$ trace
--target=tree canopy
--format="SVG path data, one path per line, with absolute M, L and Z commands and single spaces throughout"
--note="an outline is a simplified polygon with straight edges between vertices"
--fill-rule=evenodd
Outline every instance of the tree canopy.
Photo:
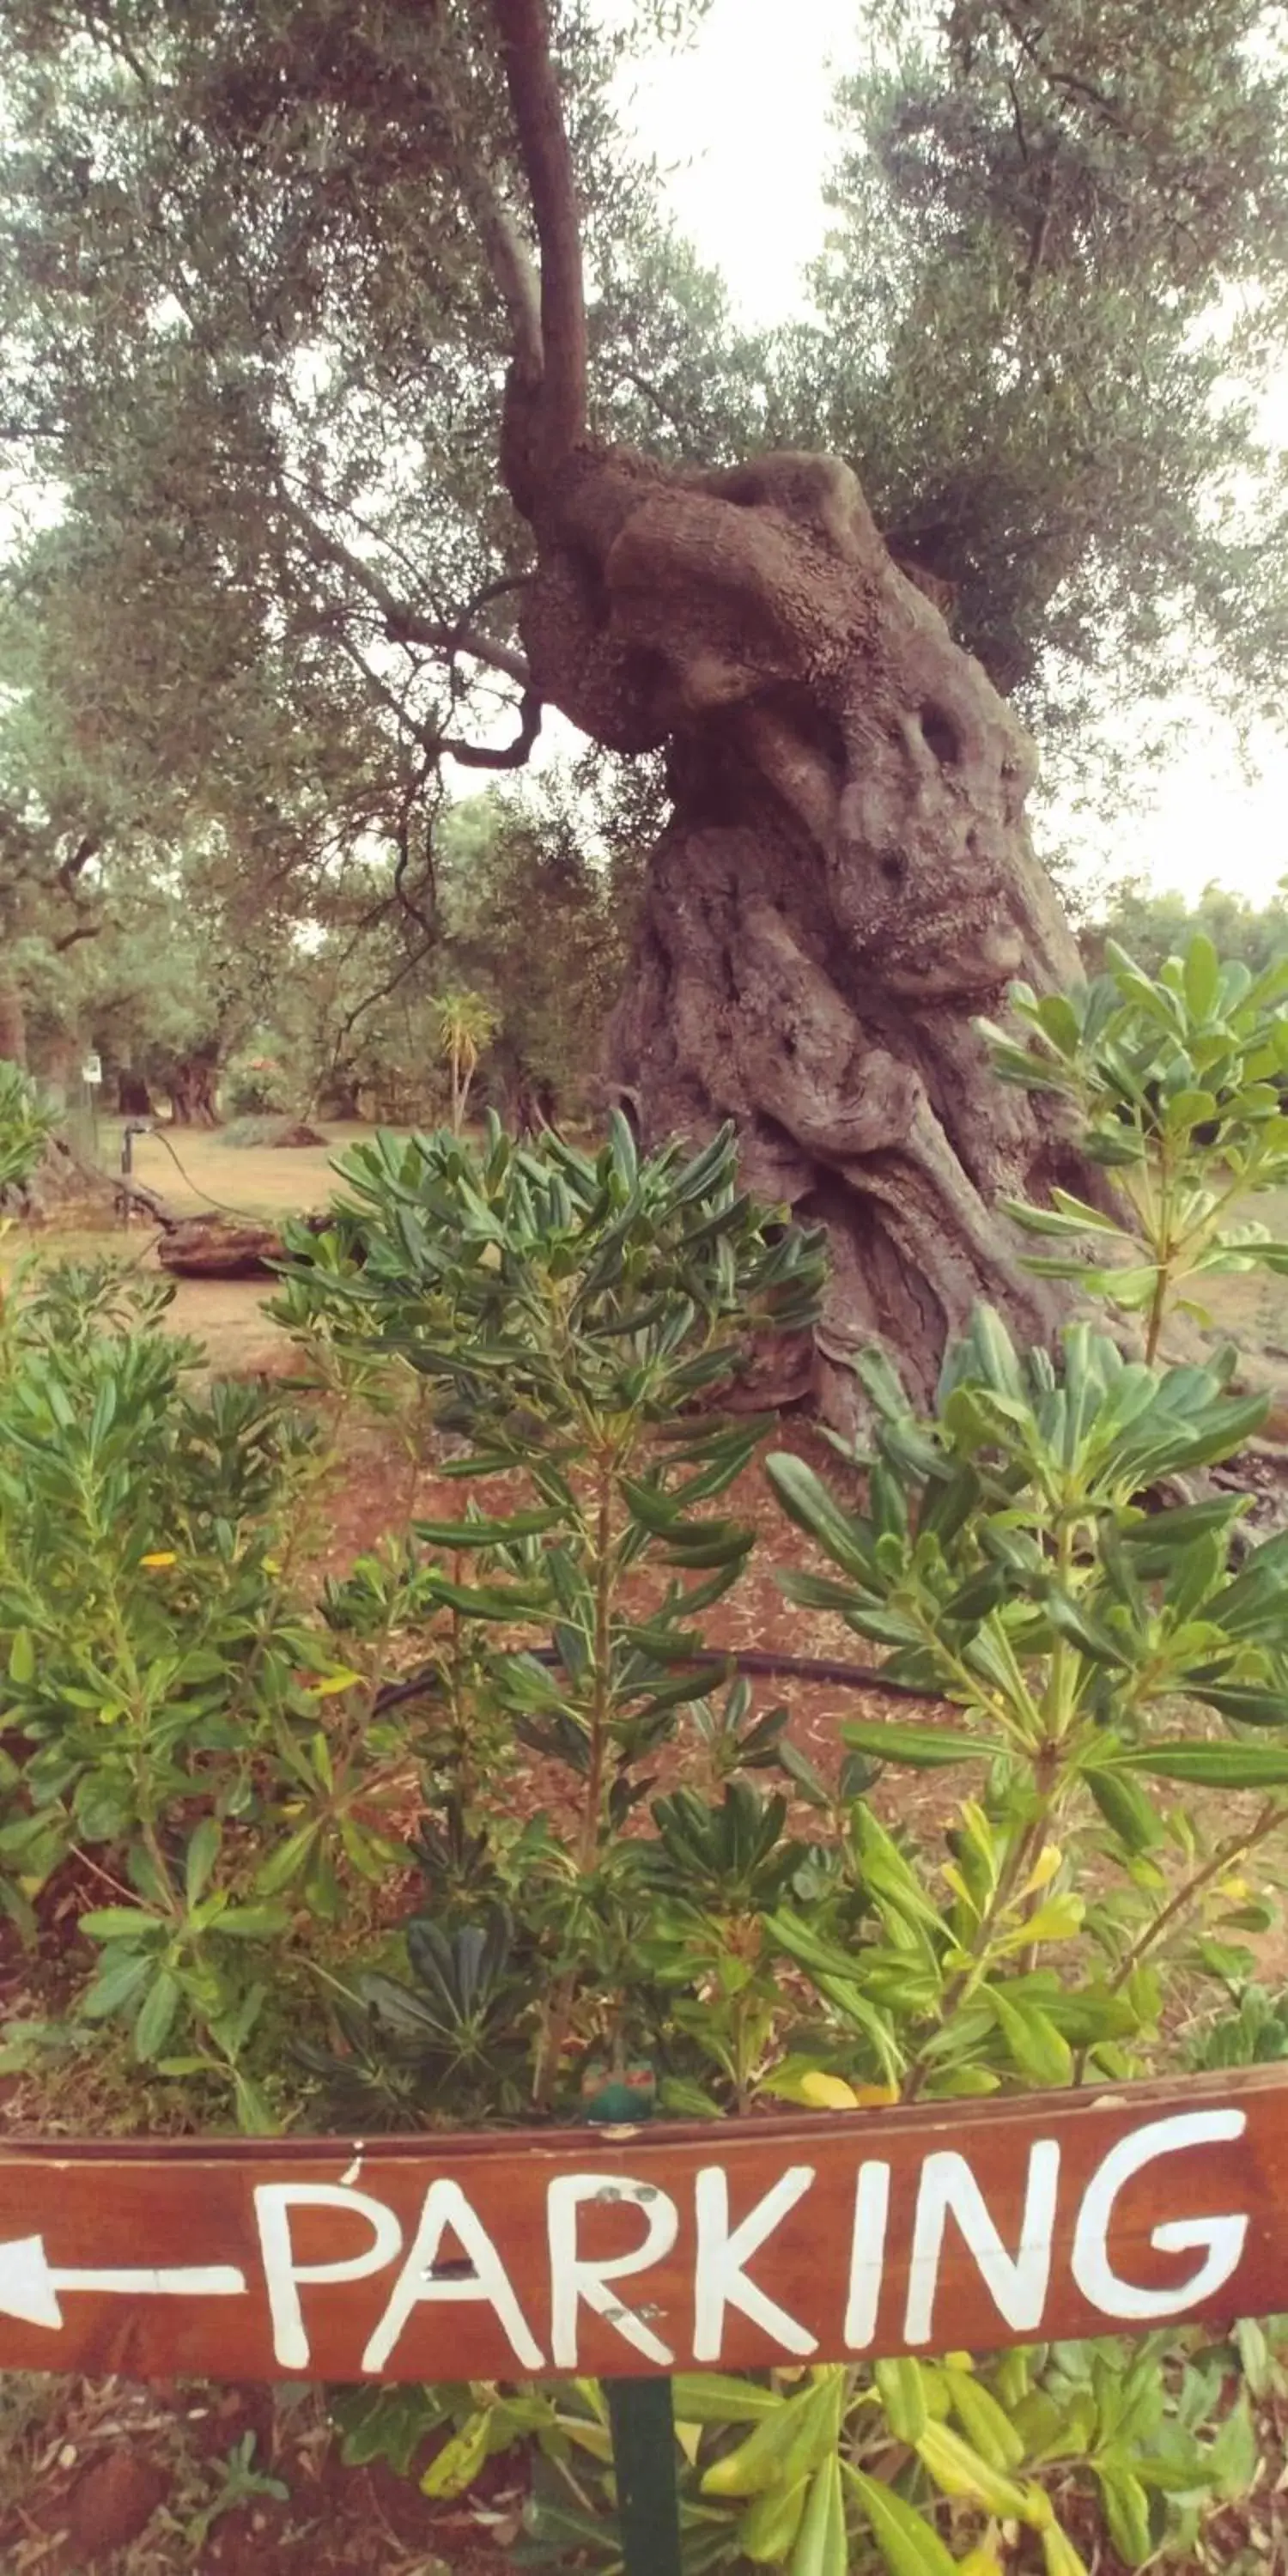
M 541 721 L 515 624 L 532 545 L 498 473 L 505 368 L 530 319 L 530 196 L 505 95 L 498 24 L 483 0 L 396 7 L 284 0 L 248 12 L 211 0 L 14 0 L 4 32 L 6 440 L 58 509 L 19 549 L 12 580 L 32 629 L 51 783 L 163 833 L 213 816 L 256 888 L 308 872 L 364 835 L 426 822 L 442 754 L 484 769 L 522 763 Z M 853 462 L 898 555 L 943 582 L 956 630 L 1000 683 L 1052 720 L 1085 715 L 1088 676 L 1166 687 L 1178 652 L 1244 705 L 1272 697 L 1285 624 L 1283 475 L 1258 431 L 1258 396 L 1283 337 L 1288 274 L 1288 125 L 1281 12 L 1258 1 L 960 0 L 941 11 L 872 8 L 839 96 L 829 242 L 812 281 L 818 316 L 756 341 L 733 329 L 721 288 L 666 226 L 659 186 L 615 120 L 613 76 L 644 42 L 683 33 L 683 8 L 600 13 L 586 0 L 560 0 L 551 15 L 588 270 L 586 379 L 593 428 L 679 459 L 719 465 L 764 444 L 828 448 Z
M 812 406 L 814 439 L 851 458 L 893 541 L 949 584 L 956 629 L 995 680 L 1047 723 L 1085 721 L 1088 680 L 1112 674 L 1119 691 L 1165 690 L 1182 667 L 1238 707 L 1279 705 L 1286 616 L 1284 463 L 1262 425 L 1264 388 L 1283 358 L 1288 327 L 1288 59 L 1283 11 L 1255 0 L 1179 0 L 956 0 L 930 23 L 918 8 L 898 13 L 896 42 L 840 91 L 841 154 L 831 183 L 832 234 L 814 279 L 821 320 L 788 335 L 785 368 L 799 421 Z

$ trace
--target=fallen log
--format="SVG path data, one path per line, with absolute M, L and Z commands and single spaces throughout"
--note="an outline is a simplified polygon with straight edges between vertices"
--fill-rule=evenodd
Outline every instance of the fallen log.
M 281 1232 L 271 1224 L 224 1214 L 202 1214 L 173 1221 L 156 1247 L 158 1263 L 173 1276 L 240 1278 L 273 1276 L 276 1265 L 289 1257 Z M 325 1214 L 303 1216 L 293 1221 L 316 1232 L 324 1230 L 330 1220 Z
M 284 1257 L 284 1247 L 280 1233 L 268 1223 L 204 1214 L 176 1221 L 163 1236 L 157 1247 L 157 1260 L 166 1271 L 175 1276 L 240 1278 L 271 1275 L 271 1265 Z

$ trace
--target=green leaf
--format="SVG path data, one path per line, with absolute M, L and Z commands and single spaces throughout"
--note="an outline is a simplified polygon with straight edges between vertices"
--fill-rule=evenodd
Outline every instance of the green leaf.
M 238 2126 L 243 2135 L 262 2136 L 277 2134 L 283 2125 L 281 2119 L 275 2115 L 267 2098 L 259 2086 L 239 2069 L 233 2069 L 234 2093 Z
M 752 2501 L 737 2526 L 737 2545 L 740 2553 L 754 2564 L 780 2565 L 796 2540 L 811 2487 L 810 2477 L 804 2476 L 789 2486 L 769 2490 Z
M 1117 1219 L 1062 1188 L 1053 1187 L 1051 1191 L 1052 1206 L 1058 1211 L 1076 1219 L 1082 1229 L 1106 1233 L 1121 1237 L 1125 1229 Z
M 1150 1775 L 1188 1785 L 1237 1789 L 1288 1787 L 1288 1749 L 1265 1746 L 1176 1740 L 1130 1748 L 1118 1757 L 1117 1768 L 1146 1771 Z
M 1086 1911 L 1086 1899 L 1075 1890 L 1066 1890 L 1045 1901 L 1030 1915 L 1023 1918 L 1021 1930 L 1024 1943 L 1037 1945 L 1067 1940 L 1076 1936 L 1082 1929 Z
M 150 1953 L 132 1949 L 125 1953 L 116 1953 L 104 1966 L 80 2001 L 79 2010 L 84 2017 L 91 2020 L 106 2019 L 132 2004 L 153 1973 L 153 1959 Z
M 1215 947 L 1206 933 L 1200 931 L 1193 936 L 1184 957 L 1183 979 L 1186 1002 L 1193 1017 L 1200 1020 L 1208 1018 L 1217 1000 L 1221 982 L 1221 967 Z
M 162 1968 L 154 1978 L 140 2008 L 134 2027 L 134 2045 L 137 2056 L 145 2062 L 153 2060 L 161 2053 L 172 2026 L 181 1998 L 181 1988 L 177 1977 L 168 1969 Z
M 1090 2576 L 1085 2561 L 1059 2525 L 1053 2522 L 1042 2531 L 1042 2541 L 1045 2576 Z
M 921 2365 L 913 2358 L 877 2361 L 874 2371 L 875 2384 L 890 2427 L 897 2439 L 910 2447 L 920 2438 L 928 2420 L 926 2385 Z
M 793 2396 L 779 2399 L 776 2412 L 763 2418 L 738 2448 L 713 2462 L 702 2477 L 702 2493 L 723 2497 L 749 2497 L 812 2472 L 839 2438 L 844 2374 L 837 2368 Z
M 847 2576 L 849 2562 L 840 2461 L 834 2448 L 814 2474 L 791 2562 L 791 2576 Z
M 1007 1750 L 999 1739 L 966 1735 L 952 1729 L 913 1726 L 891 1721 L 846 1721 L 840 1729 L 842 1740 L 849 1748 L 887 1762 L 928 1770 L 948 1767 L 969 1759 L 993 1761 Z
M 1138 2478 L 1124 2468 L 1100 2463 L 1097 2470 L 1110 2537 L 1116 2550 L 1129 2566 L 1141 2566 L 1152 2555 L 1153 2545 L 1151 2534 L 1148 2497 Z
M 1223 1716 L 1240 1724 L 1260 1726 L 1281 1726 L 1288 1722 L 1288 1692 L 1282 1683 L 1273 1688 L 1256 1688 L 1251 1685 L 1209 1683 L 1200 1677 L 1191 1677 L 1185 1684 L 1194 1696 Z
M 1086 1774 L 1087 1786 L 1106 1821 L 1128 1851 L 1135 1856 L 1150 1852 L 1165 1840 L 1165 1829 L 1147 1793 L 1129 1776 L 1121 1772 L 1095 1769 Z
M 757 2386 L 752 2381 L 718 2373 L 677 2374 L 672 2379 L 674 2410 L 677 2420 L 699 2425 L 713 2425 L 758 2422 L 779 2409 L 784 2401 L 775 2389 Z
M 416 1537 L 428 1545 L 452 1549 L 512 1543 L 523 1536 L 544 1534 L 557 1525 L 555 1515 L 548 1511 L 519 1512 L 508 1518 L 483 1518 L 455 1521 L 416 1521 L 413 1525 Z
M 228 1907 L 220 1914 L 212 1928 L 220 1935 L 244 1939 L 270 1939 L 282 1933 L 289 1925 L 290 1915 L 286 1908 L 269 1904 Z
M 89 1844 L 116 1841 L 127 1829 L 132 1805 L 126 1781 L 109 1775 L 86 1772 L 78 1782 L 73 1803 L 73 1810 L 80 1837 Z
M 639 1177 L 639 1162 L 634 1136 L 629 1123 L 620 1109 L 615 1106 L 610 1114 L 609 1127 L 609 1144 L 612 1161 L 616 1174 L 629 1191 L 635 1191 Z
M 19 1687 L 28 1686 L 36 1680 L 37 1666 L 35 1642 L 30 1629 L 20 1626 L 13 1634 L 8 1661 L 9 1678 Z
M 844 2479 L 864 2511 L 889 2576 L 956 2576 L 954 2560 L 928 2521 L 891 2488 L 844 2462 Z
M 468 1616 L 490 1621 L 514 1621 L 540 1614 L 545 1608 L 548 1596 L 531 1585 L 516 1584 L 510 1591 L 485 1586 L 469 1587 L 455 1583 L 435 1573 L 426 1583 L 435 1600 Z
M 1122 1238 L 1125 1228 L 1110 1223 L 1094 1212 L 1085 1214 L 1081 1202 L 1074 1202 L 1069 1206 L 1045 1208 L 1016 1198 L 1006 1197 L 999 1202 L 1002 1209 L 1026 1231 L 1043 1237 L 1081 1241 L 1090 1229 Z
M 92 1910 L 79 1918 L 78 1929 L 92 1939 L 106 1941 L 122 1938 L 136 1940 L 145 1933 L 156 1929 L 156 1918 L 143 1908 L 115 1906 Z
M 1037 2084 L 1046 2087 L 1067 2086 L 1073 2079 L 1073 2056 L 1068 2042 L 1044 2013 L 1032 2003 L 1018 2003 L 994 1986 L 985 1990 L 1010 2054 L 1019 2070 Z
M 1025 2458 L 1025 2444 L 1005 2409 L 972 2372 L 949 2367 L 946 2376 L 952 2403 L 970 2445 L 989 2463 L 1004 2472 L 1017 2469 Z
M 875 1560 L 871 1540 L 865 1526 L 841 1508 L 817 1474 L 802 1460 L 790 1453 L 775 1453 L 765 1460 L 765 1472 L 787 1516 L 807 1532 L 842 1569 L 866 1582 L 875 1572 Z
M 808 1803 L 819 1809 L 827 1809 L 832 1802 L 825 1784 L 814 1766 L 798 1746 L 788 1739 L 776 1745 L 774 1757 L 778 1765 L 792 1780 Z
M 295 1831 L 265 1858 L 257 1874 L 255 1885 L 266 1895 L 274 1894 L 288 1885 L 302 1870 L 319 1842 L 321 1827 L 319 1820 L 314 1820 Z
M 185 1894 L 189 1910 L 199 1903 L 210 1881 L 221 1848 L 221 1829 L 215 1817 L 207 1817 L 200 1822 L 190 1840 L 185 1860 Z
M 446 2499 L 458 2496 L 467 2489 L 483 2465 L 488 2453 L 491 2416 L 487 2411 L 481 2411 L 468 2418 L 464 2426 L 441 2448 L 420 2480 L 421 2491 L 427 2496 Z
M 1081 1031 L 1077 1015 L 1069 998 L 1065 994 L 1054 993 L 1041 997 L 1032 1013 L 1043 1034 L 1063 1057 L 1068 1058 L 1076 1056 L 1081 1040 Z

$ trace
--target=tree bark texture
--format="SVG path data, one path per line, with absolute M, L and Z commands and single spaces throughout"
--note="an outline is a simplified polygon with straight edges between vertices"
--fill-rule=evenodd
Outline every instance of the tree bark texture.
M 1078 953 L 1050 881 L 1033 854 L 1023 811 L 1036 766 L 1032 743 L 977 663 L 955 643 L 932 597 L 893 561 L 848 467 L 820 455 L 770 454 L 740 470 L 682 477 L 636 455 L 581 446 L 546 483 L 532 511 L 540 561 L 523 616 L 536 687 L 596 740 L 625 753 L 668 747 L 674 817 L 653 854 L 633 964 L 610 1036 L 610 1081 L 650 1144 L 736 1120 L 748 1186 L 828 1225 L 835 1269 L 817 1344 L 833 1411 L 856 1347 L 875 1339 L 898 1351 L 915 1394 L 929 1396 L 943 1348 L 981 1297 L 997 1305 L 1026 1340 L 1047 1337 L 1060 1297 L 1018 1267 L 1019 1240 L 996 1206 L 1006 1194 L 1043 1198 L 1054 1181 L 1098 1196 L 1052 1105 L 996 1082 L 972 1022 L 998 1012 L 1013 977 L 1056 989 L 1079 973 Z

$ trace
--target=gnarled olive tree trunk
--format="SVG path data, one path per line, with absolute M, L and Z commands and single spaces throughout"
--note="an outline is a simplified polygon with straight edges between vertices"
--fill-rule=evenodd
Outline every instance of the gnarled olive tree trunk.
M 899 1351 L 919 1394 L 928 1395 L 944 1344 L 981 1296 L 997 1304 L 1026 1339 L 1045 1337 L 1057 1311 L 1047 1287 L 1019 1269 L 1017 1236 L 996 1205 L 1007 1194 L 1044 1197 L 1052 1180 L 1089 1187 L 1051 1106 L 996 1082 L 971 1022 L 1001 1008 L 1011 978 L 1055 988 L 1079 972 L 1076 948 L 1024 825 L 1033 746 L 978 664 L 955 644 L 937 607 L 892 561 L 850 470 L 824 457 L 779 453 L 734 472 L 680 478 L 635 455 L 581 450 L 533 503 L 540 562 L 523 621 L 536 686 L 597 741 L 625 752 L 667 746 L 675 815 L 652 857 L 635 958 L 611 1034 L 611 1079 L 649 1141 L 737 1120 L 747 1184 L 829 1225 L 835 1273 L 818 1339 L 824 1372 L 874 1337 Z
M 668 747 L 675 816 L 653 856 L 636 957 L 612 1036 L 612 1078 L 650 1140 L 737 1120 L 748 1183 L 829 1224 L 835 1273 L 818 1345 L 824 1370 L 875 1336 L 897 1347 L 919 1396 L 928 1394 L 945 1340 L 986 1296 L 1031 1340 L 1050 1330 L 1055 1302 L 1021 1268 L 999 1198 L 1043 1194 L 1055 1179 L 1092 1191 L 1050 1106 L 995 1082 L 971 1025 L 1019 975 L 1050 989 L 1077 973 L 1076 949 L 1024 826 L 1034 753 L 1021 727 L 920 586 L 895 565 L 849 468 L 827 457 L 777 453 L 734 471 L 684 473 L 587 437 L 588 345 L 574 174 L 544 0 L 491 0 L 541 261 L 536 275 L 504 203 L 483 201 L 479 217 L 513 338 L 501 463 L 512 498 L 533 529 L 537 562 L 521 614 L 531 699 L 549 699 L 596 741 L 626 753 Z
M 173 1061 L 163 1079 L 171 1104 L 172 1121 L 176 1126 L 207 1130 L 216 1129 L 221 1123 L 217 1099 L 217 1089 L 220 1068 L 216 1060 L 207 1056 L 195 1055 Z

